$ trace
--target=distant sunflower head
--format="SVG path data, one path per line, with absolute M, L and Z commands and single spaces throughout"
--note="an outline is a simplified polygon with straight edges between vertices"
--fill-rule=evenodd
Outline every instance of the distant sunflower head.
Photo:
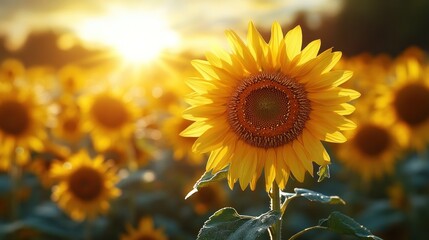
M 218 171 L 229 166 L 228 181 L 231 188 L 238 180 L 242 189 L 250 185 L 252 190 L 264 169 L 266 188 L 268 192 L 274 182 L 284 189 L 291 173 L 298 181 L 303 181 L 306 171 L 313 175 L 313 161 L 322 166 L 330 163 L 328 154 L 320 141 L 337 142 L 345 142 L 346 138 L 340 131 L 354 128 L 355 124 L 343 116 L 352 113 L 355 108 L 347 103 L 361 95 L 356 91 L 338 87 L 352 76 L 351 71 L 331 70 L 341 57 L 341 52 L 333 52 L 329 49 L 318 55 L 321 40 L 315 40 L 302 49 L 302 34 L 299 26 L 290 31 L 284 37 L 279 23 L 273 23 L 270 40 L 267 44 L 251 22 L 245 44 L 234 31 L 226 31 L 232 52 L 219 51 L 207 54 L 207 61 L 197 60 L 191 62 L 202 76 L 188 80 L 189 85 L 195 92 L 191 94 L 188 101 L 191 105 L 184 113 L 185 118 L 195 122 L 182 132 L 182 136 L 197 137 L 192 150 L 202 153 L 211 152 L 205 171 Z
M 7 59 L 1 63 L 0 68 L 0 86 L 4 86 L 8 85 L 11 86 L 17 83 L 17 81 L 22 80 L 25 74 L 25 68 L 23 64 L 18 60 L 14 59 Z M 2 85 L 5 84 L 7 85 Z
M 56 126 L 53 130 L 54 135 L 60 139 L 65 140 L 71 143 L 75 143 L 82 139 L 86 132 L 83 126 L 83 114 L 81 110 L 73 103 L 69 103 L 61 106 L 60 112 L 57 116 Z
M 44 122 L 46 114 L 42 105 L 38 104 L 37 99 L 29 92 L 23 90 L 15 92 L 1 93 L 0 100 L 0 149 L 2 153 L 0 156 L 10 156 L 10 153 L 15 152 L 19 155 L 24 156 L 28 156 L 28 154 L 22 154 L 31 149 L 36 150 L 40 150 L 44 147 L 42 142 L 46 137 Z
M 67 93 L 76 93 L 79 91 L 81 91 L 84 85 L 84 80 L 85 80 L 83 71 L 80 67 L 73 65 L 66 65 L 59 70 L 58 75 L 59 81 L 61 85 L 63 91 Z
M 162 229 L 155 229 L 154 224 L 152 218 L 148 217 L 146 217 L 141 219 L 137 228 L 135 229 L 128 225 L 127 227 L 128 229 L 127 233 L 122 235 L 120 239 L 123 240 L 167 240 L 168 238 Z
M 346 167 L 360 175 L 364 181 L 368 182 L 373 179 L 376 179 L 393 172 L 396 162 L 399 158 L 401 151 L 396 137 L 391 130 L 391 126 L 380 121 L 367 119 L 365 120 L 358 120 L 358 127 L 353 131 L 348 134 L 349 141 L 342 145 L 338 146 L 338 154 L 339 159 Z
M 69 214 L 71 218 L 78 221 L 82 221 L 86 218 L 93 219 L 99 214 L 105 214 L 109 209 L 109 200 L 120 196 L 120 190 L 115 187 L 117 180 L 113 169 L 105 164 L 102 157 L 98 157 L 91 159 L 86 152 L 82 151 L 70 157 L 69 161 L 62 164 L 55 164 L 52 168 L 51 172 L 52 178 L 58 180 L 58 185 L 53 188 L 52 198 L 63 210 Z
M 429 74 L 424 72 L 422 65 L 417 61 L 413 59 L 408 59 L 405 61 L 401 62 L 395 66 L 395 82 L 393 83 L 391 91 L 386 92 L 380 101 L 385 109 L 390 110 L 386 113 L 385 117 L 393 119 L 396 123 L 394 127 L 394 132 L 399 138 L 404 146 L 418 150 L 424 150 L 429 141 L 429 108 L 426 106 L 429 106 Z
M 127 94 L 111 91 L 107 92 L 103 92 L 93 95 L 83 96 L 80 101 L 81 106 L 87 119 L 84 125 L 85 130 L 91 131 L 95 147 L 99 150 L 104 150 L 112 144 L 120 139 L 126 139 L 130 137 L 135 129 L 135 122 L 138 115 L 137 108 L 132 101 L 128 100 L 125 96 Z

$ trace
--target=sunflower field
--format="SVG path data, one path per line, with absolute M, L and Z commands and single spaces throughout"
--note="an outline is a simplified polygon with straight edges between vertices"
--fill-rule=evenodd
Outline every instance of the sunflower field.
M 360 239 L 427 240 L 429 215 L 429 35 L 424 27 L 429 21 L 429 4 L 421 0 L 402 1 L 336 0 L 331 6 L 323 0 L 311 0 L 306 6 L 290 1 L 230 1 L 234 11 L 211 1 L 185 1 L 181 5 L 173 1 L 145 4 L 113 1 L 97 8 L 97 0 L 80 5 L 67 1 L 60 3 L 20 1 L 28 7 L 8 1 L 0 11 L 0 165 L 0 240 L 192 240 Z M 156 6 L 178 17 L 181 9 L 186 16 L 169 25 L 146 10 Z M 35 29 L 20 46 L 17 35 L 29 28 Z M 210 9 L 226 11 L 218 14 L 209 13 Z

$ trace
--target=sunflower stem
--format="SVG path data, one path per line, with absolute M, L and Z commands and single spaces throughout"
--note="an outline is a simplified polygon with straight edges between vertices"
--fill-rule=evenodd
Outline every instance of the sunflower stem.
M 275 181 L 273 182 L 271 190 L 270 199 L 271 197 L 271 210 L 281 213 L 281 198 L 279 188 Z M 270 227 L 270 230 L 271 240 L 281 240 L 281 232 L 282 218 L 282 214 L 277 221 Z
M 92 219 L 86 219 L 84 226 L 85 229 L 84 234 L 85 234 L 84 239 L 86 240 L 90 240 L 92 239 L 91 232 L 92 223 Z
M 17 162 L 16 149 L 15 147 L 12 148 L 11 159 L 11 163 L 9 171 L 11 182 L 11 201 L 10 216 L 12 221 L 14 221 L 18 219 L 19 215 L 19 201 L 20 181 L 21 173 Z

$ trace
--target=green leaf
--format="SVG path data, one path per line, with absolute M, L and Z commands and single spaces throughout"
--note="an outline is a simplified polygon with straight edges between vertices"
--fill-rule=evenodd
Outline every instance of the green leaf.
M 219 181 L 226 178 L 229 168 L 229 166 L 215 173 L 209 172 L 205 172 L 201 177 L 194 185 L 192 190 L 186 195 L 185 199 L 189 198 L 191 196 L 195 193 L 202 187 L 204 187 L 213 182 Z
M 205 223 L 198 235 L 197 240 L 240 240 L 244 239 L 249 240 L 253 240 L 260 239 L 262 235 L 268 236 L 268 228 L 275 223 L 274 222 L 280 218 L 280 213 L 272 211 L 267 212 L 257 217 L 239 215 L 234 208 L 226 207 L 215 212 Z
M 319 182 L 323 181 L 325 178 L 330 178 L 330 174 L 329 165 L 322 165 L 324 166 L 320 166 L 318 171 L 317 174 L 319 176 L 318 181 Z
M 320 193 L 306 189 L 300 188 L 294 188 L 295 194 L 281 192 L 282 195 L 287 197 L 288 198 L 292 196 L 301 196 L 306 198 L 311 201 L 315 201 L 327 204 L 340 204 L 344 205 L 346 204 L 344 200 L 337 196 L 330 196 L 324 195 Z
M 325 227 L 329 230 L 337 233 L 355 236 L 361 239 L 366 239 L 383 240 L 378 237 L 373 235 L 369 230 L 357 222 L 353 219 L 339 212 L 332 212 L 327 219 L 321 219 L 319 222 L 319 226 Z

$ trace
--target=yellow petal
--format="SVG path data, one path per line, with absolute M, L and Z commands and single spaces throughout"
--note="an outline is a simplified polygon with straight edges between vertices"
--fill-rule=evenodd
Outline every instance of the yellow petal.
M 353 73 L 350 71 L 337 70 L 335 71 L 328 72 L 324 74 L 322 74 L 319 78 L 315 78 L 313 81 L 309 81 L 307 84 L 308 87 L 313 88 L 326 88 L 334 86 L 336 87 L 340 85 L 348 80 L 352 77 Z
M 256 157 L 257 155 L 252 150 L 248 149 L 244 152 L 244 156 L 239 160 L 241 167 L 241 172 L 239 180 L 239 183 L 242 190 L 244 190 L 251 181 L 252 178 L 256 171 L 257 160 Z
M 306 129 L 304 129 L 302 134 L 303 138 L 303 142 L 304 146 L 308 149 L 307 152 L 311 160 L 315 162 L 319 165 L 325 165 L 327 164 L 325 160 L 324 159 L 324 147 L 320 141 L 311 135 L 311 133 Z
M 285 156 L 287 165 L 289 166 L 290 170 L 294 176 L 299 182 L 303 182 L 304 181 L 305 171 L 304 167 L 301 165 L 300 161 L 294 151 L 291 145 L 286 145 L 284 148 Z
M 313 165 L 311 161 L 307 156 L 306 152 L 304 149 L 304 148 L 301 143 L 297 140 L 295 140 L 292 145 L 296 155 L 301 162 L 305 169 L 313 176 Z M 311 147 L 309 146 L 308 146 L 309 148 Z
M 320 39 L 316 40 L 315 40 L 308 44 L 302 51 L 299 59 L 297 65 L 301 65 L 315 58 L 317 55 L 321 45 L 321 43 Z
M 208 79 L 218 79 L 213 69 L 213 67 L 209 62 L 202 60 L 192 60 L 191 63 L 194 68 L 200 73 L 203 78 Z
M 301 27 L 298 25 L 293 29 L 288 32 L 285 37 L 286 54 L 289 61 L 292 61 L 295 57 L 297 55 L 300 53 L 302 46 L 302 34 Z
M 265 177 L 266 191 L 269 192 L 271 188 L 271 186 L 276 176 L 276 156 L 274 150 L 275 149 L 268 149 L 265 161 L 265 167 L 264 171 Z
M 318 139 L 329 142 L 340 143 L 344 142 L 347 140 L 341 132 L 329 130 L 328 128 L 329 127 L 322 124 L 318 124 L 317 121 L 310 120 L 306 122 L 308 129 L 311 133 L 313 135 Z
M 248 28 L 247 41 L 249 45 L 249 49 L 251 53 L 256 60 L 259 64 L 259 66 L 263 65 L 262 61 L 266 61 L 265 58 L 264 53 L 267 45 L 264 40 L 260 34 L 257 30 L 252 22 L 250 22 Z
M 196 140 L 192 147 L 193 152 L 204 153 L 218 148 L 221 147 L 228 129 L 229 128 L 218 127 L 214 127 L 207 130 L 197 139 Z
M 203 104 L 205 105 L 200 105 L 191 107 L 185 110 L 184 109 L 183 116 L 184 118 L 189 119 L 188 116 L 192 117 L 201 118 L 213 118 L 217 116 L 221 115 L 226 111 L 226 107 L 220 107 L 214 104 Z
M 207 162 L 206 169 L 206 171 L 210 171 L 219 165 L 219 163 L 225 156 L 227 152 L 227 147 L 223 147 L 216 149 L 211 152 Z M 226 167 L 225 165 L 224 167 Z
M 343 103 L 348 102 L 357 98 L 360 96 L 360 93 L 354 90 L 350 89 L 346 89 L 338 87 L 332 89 L 321 91 L 312 91 L 310 88 L 307 94 L 311 101 L 314 101 L 320 104 L 325 105 L 335 105 Z
M 231 31 L 226 31 L 227 38 L 233 51 L 237 57 L 239 57 L 241 64 L 250 72 L 258 72 L 258 68 L 255 60 L 253 56 L 250 52 L 249 49 L 243 42 L 235 32 Z
M 269 43 L 269 47 L 272 59 L 272 63 L 273 65 L 277 65 L 278 63 L 279 51 L 281 51 L 281 45 L 283 45 L 284 44 L 283 39 L 283 33 L 280 25 L 278 22 L 274 22 L 271 29 L 271 37 Z M 277 66 L 273 66 L 274 69 Z

